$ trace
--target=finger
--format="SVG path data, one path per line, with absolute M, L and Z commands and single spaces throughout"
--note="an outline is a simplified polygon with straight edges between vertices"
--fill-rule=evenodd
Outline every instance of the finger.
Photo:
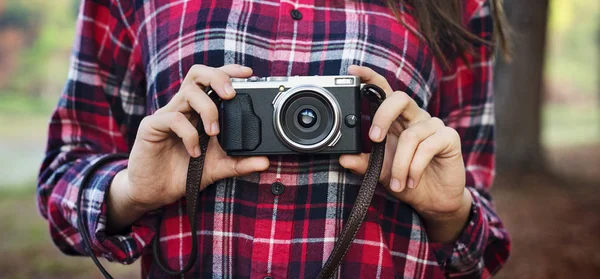
M 366 171 L 368 166 L 369 154 L 365 153 L 359 154 L 350 154 L 340 155 L 339 162 L 341 166 L 352 171 L 353 172 L 360 175 L 364 175 Z
M 256 157 L 246 157 L 236 158 L 237 162 L 235 163 L 234 170 L 236 176 L 242 176 L 250 174 L 254 172 L 265 171 L 269 166 L 270 162 L 266 156 L 260 156 Z
M 217 68 L 220 70 L 224 72 L 229 76 L 232 78 L 242 78 L 249 77 L 252 75 L 253 71 L 250 67 L 248 67 L 236 64 L 230 64 Z
M 381 104 L 374 115 L 371 127 L 369 132 L 369 136 L 373 141 L 378 142 L 382 141 L 387 133 L 391 125 L 400 117 L 406 122 L 406 126 L 411 126 L 420 121 L 422 121 L 430 118 L 430 115 L 426 111 L 422 110 L 412 98 L 405 93 L 400 91 L 397 91 L 387 97 Z
M 353 75 L 360 77 L 362 83 L 373 84 L 378 86 L 385 91 L 387 95 L 391 94 L 393 91 L 388 82 L 385 78 L 373 70 L 367 67 L 354 65 L 351 65 L 348 69 L 348 74 Z
M 208 95 L 204 93 L 198 85 L 191 85 L 184 88 L 172 98 L 170 102 L 164 107 L 158 110 L 157 113 L 168 112 L 180 112 L 185 114 L 183 115 L 188 115 L 192 110 L 198 113 L 203 123 L 204 129 L 207 135 L 211 136 L 215 136 L 219 133 L 218 114 L 218 110 L 215 104 Z
M 238 65 L 227 65 L 220 68 L 214 68 L 202 65 L 195 65 L 191 67 L 182 83 L 182 87 L 188 86 L 194 84 L 198 84 L 206 87 L 210 86 L 222 99 L 229 100 L 235 96 L 235 91 L 232 86 L 230 78 L 233 77 L 249 77 L 252 73 L 252 69 Z
M 184 89 L 184 91 L 177 94 L 181 94 L 184 100 L 176 110 L 182 112 L 188 112 L 192 109 L 199 114 L 203 124 L 205 132 L 210 136 L 216 136 L 220 132 L 218 121 L 218 110 L 215 104 L 210 97 L 206 94 L 197 86 L 191 86 L 188 88 Z
M 419 184 L 425 170 L 435 156 L 449 156 L 460 155 L 460 138 L 457 132 L 453 129 L 449 127 L 444 127 L 420 143 L 416 151 L 409 168 L 409 184 L 413 184 L 412 188 L 416 188 Z
M 392 177 L 390 183 L 390 188 L 395 192 L 400 192 L 405 189 L 405 188 L 410 166 L 419 144 L 432 135 L 438 130 L 444 127 L 443 121 L 438 118 L 431 118 L 431 119 L 420 122 L 410 127 L 402 132 L 399 137 L 392 165 Z
M 200 156 L 199 139 L 198 132 L 186 117 L 180 112 L 163 112 L 165 113 L 155 114 L 144 118 L 140 126 L 140 130 L 147 132 L 150 140 L 156 140 L 156 141 L 164 139 L 168 134 L 173 133 L 183 140 L 184 145 L 190 156 L 195 157 Z
M 231 177 L 235 177 L 247 175 L 256 172 L 264 171 L 268 168 L 270 163 L 266 156 L 257 156 L 255 157 L 228 157 L 227 159 L 218 161 L 220 162 L 215 171 L 213 177 L 214 181 L 215 181 Z

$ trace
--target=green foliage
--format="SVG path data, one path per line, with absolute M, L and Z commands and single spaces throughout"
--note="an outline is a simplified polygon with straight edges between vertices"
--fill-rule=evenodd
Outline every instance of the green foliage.
M 1 115 L 11 114 L 16 115 L 48 115 L 52 110 L 54 105 L 56 104 L 57 100 L 53 100 L 51 101 L 40 98 L 37 98 L 26 96 L 21 95 L 17 93 L 5 92 L 0 92 L 0 109 Z
M 572 25 L 575 18 L 573 2 L 569 1 L 557 1 L 555 0 L 550 2 L 550 13 L 548 25 L 550 30 L 554 33 L 563 33 L 567 32 Z
M 20 106 L 10 111 L 5 111 L 4 104 L 0 99 L 0 128 L 0 148 L 12 143 L 16 145 L 23 140 L 36 140 L 42 146 L 44 142 L 43 138 L 47 135 L 48 123 L 50 119 L 50 113 L 41 113 L 32 109 L 37 105 L 30 103 L 22 102 L 23 98 L 21 100 L 17 99 L 10 103 Z M 0 161 L 0 167 L 8 167 L 15 166 L 10 163 L 23 158 L 3 158 Z M 44 108 L 40 110 L 47 110 L 47 103 L 42 105 L 37 106 Z M 5 179 L 0 179 L 0 186 L 1 188 Z M 15 151 L 14 156 L 24 155 Z M 0 174 L 2 174 L 3 170 L 0 170 Z
M 542 126 L 542 143 L 547 147 L 596 143 L 600 142 L 600 111 L 593 105 L 589 105 L 568 106 L 556 104 L 551 104 L 543 107 L 542 117 L 543 121 Z
M 12 74 L 12 81 L 8 87 L 11 91 L 30 96 L 37 97 L 45 95 L 57 96 L 66 78 L 68 67 L 69 52 L 72 45 L 75 28 L 74 0 L 54 0 L 52 1 L 9 1 L 14 8 L 5 13 L 15 10 L 28 14 L 22 18 L 34 18 L 32 30 L 24 31 L 29 35 L 36 36 L 31 46 L 21 51 L 19 68 Z
M 592 94 L 598 92 L 600 67 L 599 47 L 600 35 L 600 25 L 597 20 L 600 16 L 600 2 L 596 0 L 552 0 L 550 10 L 549 25 L 549 48 L 547 52 L 547 77 L 552 79 L 554 83 L 559 83 L 574 87 L 584 94 Z

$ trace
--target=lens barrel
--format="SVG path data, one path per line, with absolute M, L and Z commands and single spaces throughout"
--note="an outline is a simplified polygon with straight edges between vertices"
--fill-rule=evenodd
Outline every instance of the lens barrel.
M 341 121 L 341 110 L 339 104 L 333 95 L 327 90 L 318 86 L 304 85 L 289 89 L 288 91 L 281 92 L 274 102 L 274 111 L 273 118 L 274 128 L 281 141 L 293 150 L 300 152 L 313 152 L 321 150 L 327 147 L 336 137 L 340 133 Z

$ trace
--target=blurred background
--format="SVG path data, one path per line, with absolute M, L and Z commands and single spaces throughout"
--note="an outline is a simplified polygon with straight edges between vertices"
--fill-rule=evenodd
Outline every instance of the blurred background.
M 514 47 L 513 64 L 499 63 L 496 80 L 498 155 L 498 171 L 493 193 L 498 210 L 513 237 L 513 252 L 506 267 L 499 273 L 498 278 L 600 278 L 600 157 L 600 0 L 505 0 L 505 10 L 514 30 Z M 48 233 L 48 225 L 38 214 L 35 203 L 35 179 L 43 155 L 48 119 L 66 79 L 70 50 L 73 40 L 75 19 L 79 0 L 0 0 L 0 233 L 0 278 L 101 278 L 90 258 L 63 256 L 53 245 Z M 139 277 L 138 263 L 131 266 L 109 265 L 111 272 L 118 277 Z

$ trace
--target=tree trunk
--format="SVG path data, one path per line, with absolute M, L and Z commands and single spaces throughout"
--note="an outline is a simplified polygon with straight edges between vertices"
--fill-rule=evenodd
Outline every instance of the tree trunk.
M 540 136 L 543 76 L 548 10 L 548 0 L 533 0 L 529 1 L 515 0 L 505 0 L 505 9 L 509 23 L 513 30 L 512 38 L 513 46 L 513 52 L 512 63 L 504 63 L 499 57 L 496 69 L 495 84 L 496 88 L 497 150 L 497 165 L 498 171 L 515 171 L 519 173 L 544 170 L 544 159 L 541 146 Z

